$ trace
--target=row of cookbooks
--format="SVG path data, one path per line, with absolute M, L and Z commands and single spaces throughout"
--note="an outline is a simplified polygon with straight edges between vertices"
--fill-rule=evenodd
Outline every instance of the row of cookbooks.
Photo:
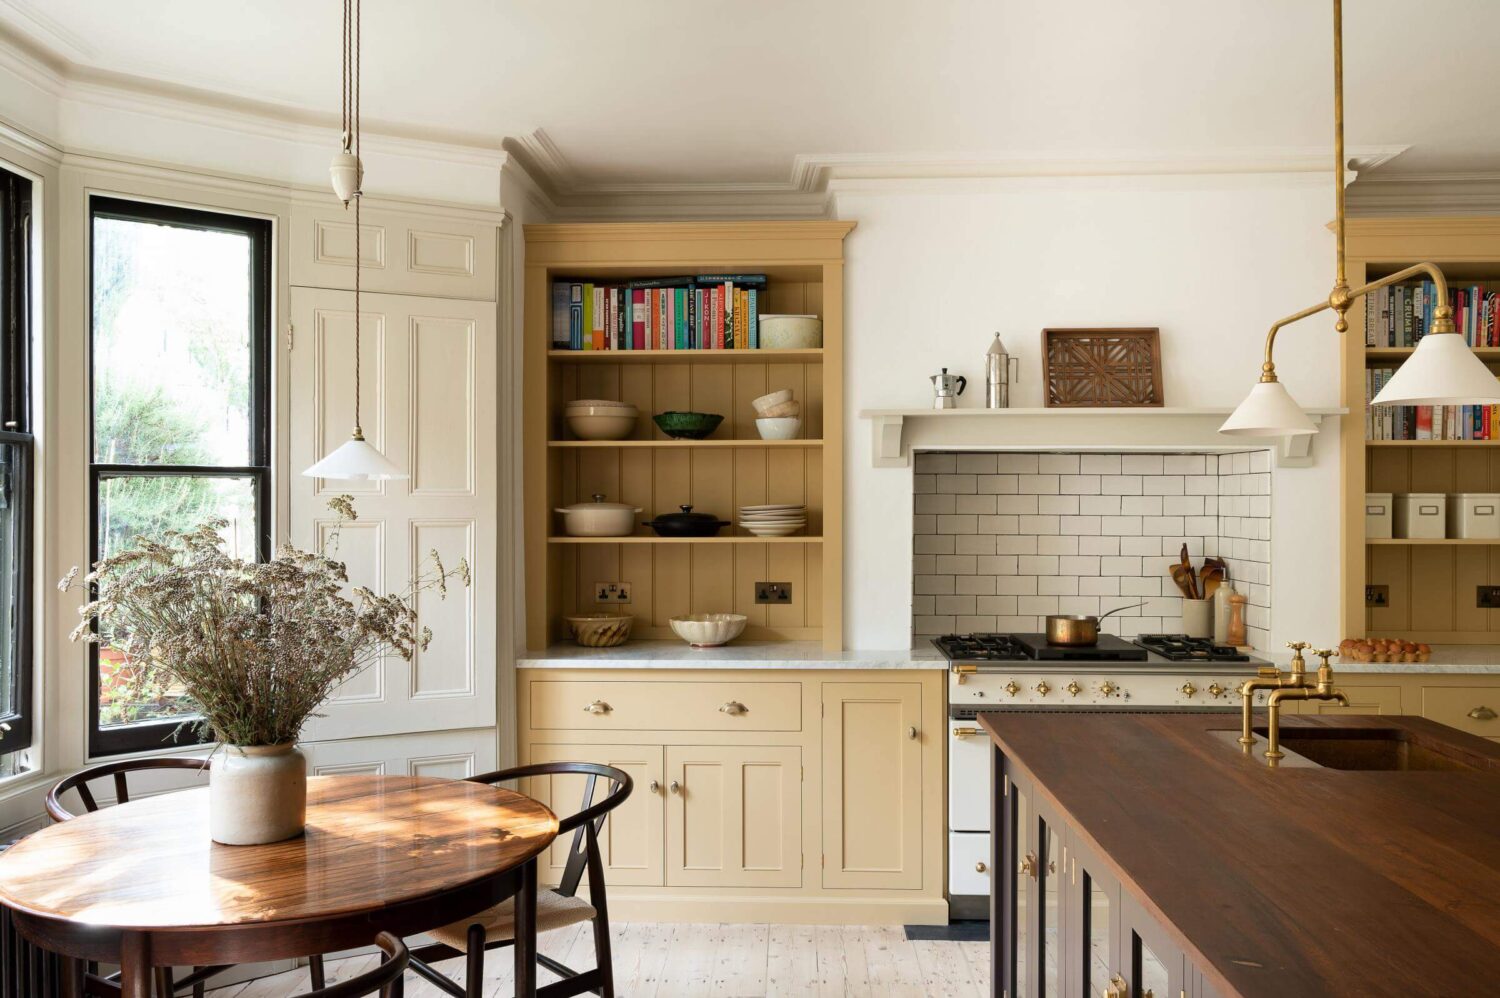
M 1398 284 L 1375 290 L 1365 297 L 1366 345 L 1372 347 L 1413 347 L 1432 327 L 1436 295 L 1433 282 L 1424 281 L 1418 284 Z M 1449 297 L 1456 329 L 1471 347 L 1500 346 L 1500 288 L 1472 284 L 1465 286 L 1450 286 Z
M 1430 406 L 1387 406 L 1373 407 L 1369 403 L 1395 373 L 1395 368 L 1374 368 L 1366 370 L 1366 440 L 1483 440 L 1500 439 L 1500 406 L 1471 405 Z
M 559 350 L 663 350 L 756 349 L 759 345 L 759 312 L 767 281 L 764 274 L 716 274 L 678 277 L 645 278 L 610 284 L 579 280 L 556 280 L 552 287 L 552 348 Z

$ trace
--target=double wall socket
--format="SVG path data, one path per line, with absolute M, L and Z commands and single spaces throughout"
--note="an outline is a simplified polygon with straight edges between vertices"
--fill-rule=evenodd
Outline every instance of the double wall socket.
M 593 587 L 595 602 L 599 604 L 631 604 L 631 587 L 629 582 L 596 582 Z
M 1476 608 L 1500 608 L 1500 586 L 1481 585 L 1476 587 Z
M 792 604 L 792 588 L 790 583 L 782 582 L 755 582 L 755 604 Z

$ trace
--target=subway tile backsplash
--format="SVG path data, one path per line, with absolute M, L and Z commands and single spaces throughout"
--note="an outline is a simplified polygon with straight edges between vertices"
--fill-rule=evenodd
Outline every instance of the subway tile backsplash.
M 916 639 L 967 631 L 1039 631 L 1050 613 L 1098 613 L 1137 602 L 1146 604 L 1105 619 L 1103 629 L 1122 636 L 1180 629 L 1181 597 L 1168 572 L 1186 541 L 1196 568 L 1208 554 L 1226 559 L 1235 586 L 1248 597 L 1248 638 L 1255 647 L 1267 647 L 1270 608 L 1270 455 L 1266 450 L 1230 454 L 1038 453 L 918 453 L 915 458 L 913 628 Z

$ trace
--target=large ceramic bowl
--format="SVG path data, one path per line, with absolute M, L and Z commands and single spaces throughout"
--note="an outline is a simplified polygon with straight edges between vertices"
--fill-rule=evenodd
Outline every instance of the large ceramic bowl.
M 757 429 L 762 439 L 771 440 L 783 440 L 795 438 L 800 430 L 802 420 L 798 417 L 790 417 L 766 418 L 756 418 Z
M 629 615 L 591 614 L 564 618 L 576 643 L 588 647 L 614 647 L 624 643 L 629 639 L 634 617 Z
M 810 315 L 759 315 L 759 347 L 767 349 L 807 349 L 823 347 L 822 322 L 818 317 Z
M 697 412 L 668 411 L 653 416 L 653 420 L 666 436 L 678 439 L 702 439 L 708 437 L 724 419 L 723 415 Z
M 668 622 L 675 634 L 694 647 L 713 647 L 725 644 L 733 640 L 743 632 L 748 619 L 744 614 L 726 613 L 715 613 L 671 617 Z
M 628 437 L 634 430 L 638 420 L 638 409 L 631 405 L 591 405 L 569 404 L 564 411 L 565 420 L 571 433 L 580 440 L 619 440 Z

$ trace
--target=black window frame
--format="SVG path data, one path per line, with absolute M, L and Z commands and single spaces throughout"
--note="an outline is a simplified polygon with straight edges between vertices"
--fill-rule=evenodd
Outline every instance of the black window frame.
M 257 554 L 263 562 L 271 557 L 271 411 L 273 405 L 271 375 L 272 313 L 272 227 L 271 220 L 211 209 L 195 208 L 92 194 L 89 201 L 88 336 L 88 398 L 89 564 L 99 560 L 99 500 L 101 484 L 108 479 L 146 476 L 251 479 L 255 503 Z M 251 364 L 249 390 L 250 464 L 241 466 L 105 464 L 96 461 L 94 413 L 94 267 L 93 236 L 97 219 L 105 218 L 248 235 L 251 248 Z M 90 695 L 88 748 L 90 757 L 135 753 L 206 742 L 207 737 L 185 730 L 176 735 L 184 719 L 174 718 L 105 728 L 100 726 L 100 690 L 99 645 L 89 644 L 89 683 Z
M 0 352 L 3 356 L 3 374 L 0 378 L 0 444 L 10 445 L 17 459 L 13 493 L 9 498 L 18 524 L 12 631 L 12 711 L 0 717 L 0 755 L 29 748 L 33 742 L 36 671 L 34 656 L 34 575 L 33 466 L 35 454 L 30 373 L 33 313 L 32 180 L 0 167 L 0 202 L 5 220 L 0 235 Z

